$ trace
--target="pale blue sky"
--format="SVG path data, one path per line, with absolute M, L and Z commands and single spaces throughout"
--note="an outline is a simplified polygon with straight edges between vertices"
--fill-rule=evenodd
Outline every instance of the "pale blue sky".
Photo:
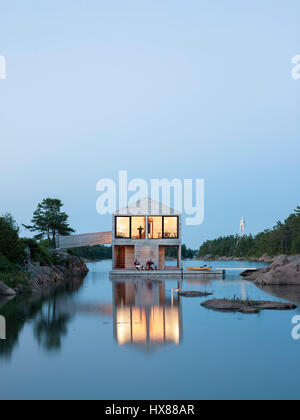
M 48 1 L 0 0 L 0 53 L 7 58 L 7 81 L 0 81 L 0 137 L 1 141 L 0 192 L 0 212 L 8 211 L 14 214 L 19 223 L 28 223 L 37 203 L 47 196 L 62 198 L 71 217 L 71 224 L 80 233 L 110 229 L 110 217 L 99 217 L 96 211 L 96 182 L 103 177 L 117 177 L 119 169 L 129 170 L 129 178 L 206 178 L 206 217 L 203 226 L 184 229 L 184 238 L 188 245 L 196 247 L 205 239 L 237 232 L 240 218 L 246 216 L 248 232 L 257 233 L 287 216 L 300 201 L 299 192 L 300 167 L 299 163 L 300 145 L 299 140 L 300 82 L 291 79 L 292 57 L 300 53 L 300 0 L 255 0 L 248 2 L 233 0 L 122 0 Z

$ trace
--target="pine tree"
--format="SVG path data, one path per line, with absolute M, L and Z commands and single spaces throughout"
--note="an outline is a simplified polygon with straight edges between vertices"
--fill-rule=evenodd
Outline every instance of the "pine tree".
M 69 226 L 68 221 L 69 216 L 65 213 L 61 211 L 63 204 L 60 200 L 48 198 L 39 203 L 31 221 L 32 225 L 30 226 L 22 225 L 28 229 L 32 232 L 38 232 L 38 234 L 34 236 L 36 240 L 40 240 L 44 238 L 47 238 L 51 246 L 55 248 L 55 240 L 57 235 L 65 236 L 69 235 L 75 231 Z

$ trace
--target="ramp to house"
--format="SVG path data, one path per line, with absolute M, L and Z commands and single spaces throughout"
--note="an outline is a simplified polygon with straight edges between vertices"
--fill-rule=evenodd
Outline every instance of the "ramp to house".
M 76 235 L 64 236 L 59 236 L 56 240 L 56 247 L 59 249 L 63 249 L 83 247 L 87 246 L 106 245 L 112 245 L 112 231 L 108 232 L 104 232 L 87 234 Z

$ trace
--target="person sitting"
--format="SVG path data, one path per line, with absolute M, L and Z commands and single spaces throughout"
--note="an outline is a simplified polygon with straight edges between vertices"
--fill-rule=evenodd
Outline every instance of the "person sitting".
M 148 262 L 147 260 L 147 270 L 149 271 L 153 271 L 157 270 L 157 267 L 152 260 L 151 258 Z
M 136 261 L 135 259 L 134 265 L 135 263 L 135 266 L 138 271 L 142 271 L 144 268 L 137 259 Z

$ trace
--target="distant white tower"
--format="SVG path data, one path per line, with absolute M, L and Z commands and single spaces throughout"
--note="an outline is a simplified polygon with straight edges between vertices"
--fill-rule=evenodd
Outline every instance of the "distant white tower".
M 240 227 L 239 234 L 240 236 L 244 236 L 246 233 L 246 222 L 244 217 L 243 217 L 240 222 Z
M 247 300 L 247 281 L 242 280 L 241 288 L 242 290 L 241 289 L 242 300 L 245 301 Z

